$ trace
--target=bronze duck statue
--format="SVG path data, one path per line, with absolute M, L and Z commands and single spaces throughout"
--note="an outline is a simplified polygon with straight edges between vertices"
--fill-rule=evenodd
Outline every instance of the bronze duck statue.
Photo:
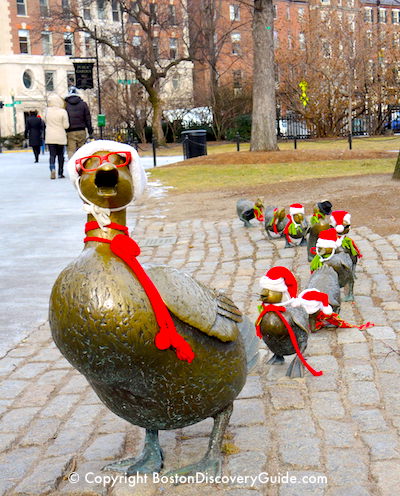
M 350 255 L 340 250 L 339 245 L 340 241 L 334 228 L 330 228 L 320 232 L 316 245 L 316 254 L 310 264 L 310 268 L 312 273 L 321 269 L 323 266 L 328 265 L 336 271 L 338 278 L 338 284 L 339 288 L 347 288 L 346 294 L 343 301 L 354 301 L 353 287 L 354 286 L 353 264 Z M 334 306 L 333 301 L 330 305 Z M 323 289 L 322 291 L 328 292 Z
M 288 248 L 296 246 L 302 246 L 306 245 L 306 238 L 309 229 L 309 225 L 307 221 L 304 216 L 305 211 L 303 205 L 299 203 L 296 203 L 289 206 L 289 213 L 287 216 L 287 222 L 283 231 L 285 238 L 285 248 Z
M 200 461 L 172 473 L 184 474 L 207 472 L 214 475 L 221 473 L 221 444 L 233 407 L 233 402 L 245 383 L 248 371 L 257 361 L 258 345 L 254 327 L 229 298 L 198 283 L 189 275 L 166 266 L 151 266 L 145 269 L 135 259 L 141 250 L 127 234 L 126 221 L 126 207 L 141 191 L 145 178 L 137 153 L 130 146 L 104 139 L 83 145 L 68 162 L 69 171 L 88 212 L 85 246 L 80 256 L 63 270 L 55 282 L 50 299 L 49 320 L 54 341 L 67 360 L 84 375 L 100 399 L 112 412 L 131 423 L 146 429 L 144 448 L 140 456 L 108 464 L 105 468 L 131 474 L 157 472 L 163 468 L 163 454 L 159 444 L 158 431 L 182 428 L 213 416 L 214 424 L 207 452 Z
M 353 239 L 348 236 L 351 226 L 351 215 L 349 212 L 342 210 L 336 210 L 331 213 L 330 220 L 330 224 L 336 231 L 338 235 L 338 243 L 342 250 L 350 256 L 353 266 L 353 275 L 356 279 L 356 266 L 358 262 L 362 255 L 359 249 L 353 240 Z
M 315 205 L 313 210 L 313 214 L 310 219 L 310 224 L 309 233 L 307 241 L 307 248 L 308 260 L 310 263 L 315 254 L 314 250 L 320 232 L 323 230 L 329 229 L 330 225 L 330 215 L 332 211 L 332 205 L 330 201 L 326 200 L 325 201 L 319 202 Z
M 269 239 L 274 239 L 279 238 L 283 236 L 283 231 L 287 223 L 289 222 L 286 216 L 286 212 L 284 208 L 268 206 L 265 210 L 265 219 L 264 224 L 267 235 Z
M 309 333 L 309 315 L 301 304 L 293 307 L 292 303 L 296 300 L 297 288 L 297 282 L 293 274 L 286 267 L 276 266 L 267 271 L 260 281 L 262 303 L 259 316 L 256 322 L 256 333 L 273 353 L 272 358 L 266 363 L 271 364 L 284 363 L 284 356 L 296 354 L 287 370 L 286 375 L 291 378 L 304 377 L 304 366 L 314 375 L 322 375 L 309 366 L 302 355 L 307 346 Z
M 255 203 L 249 200 L 243 199 L 238 200 L 236 204 L 236 208 L 237 214 L 240 220 L 244 223 L 244 227 L 254 227 L 249 221 L 255 218 L 260 222 L 264 222 L 264 206 L 262 200 L 258 198 Z

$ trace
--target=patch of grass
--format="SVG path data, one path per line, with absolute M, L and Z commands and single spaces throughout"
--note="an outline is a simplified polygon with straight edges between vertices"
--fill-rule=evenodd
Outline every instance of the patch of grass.
M 240 452 L 240 448 L 238 448 L 235 444 L 231 443 L 223 443 L 221 451 L 226 455 L 232 455 L 236 454 Z
M 394 159 L 359 159 L 355 160 L 336 160 L 309 162 L 302 162 L 271 164 L 221 165 L 204 165 L 170 166 L 151 170 L 151 179 L 158 179 L 165 185 L 175 187 L 178 193 L 191 192 L 211 191 L 241 187 L 248 187 L 256 185 L 277 183 L 287 181 L 296 181 L 311 178 L 317 178 L 341 176 L 350 176 L 393 172 L 394 166 Z

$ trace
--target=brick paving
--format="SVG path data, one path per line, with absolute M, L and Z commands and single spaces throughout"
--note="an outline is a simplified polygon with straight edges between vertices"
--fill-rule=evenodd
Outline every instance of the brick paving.
M 168 482 L 123 480 L 110 481 L 106 478 L 120 474 L 99 471 L 110 460 L 133 455 L 139 451 L 144 438 L 144 431 L 115 416 L 102 405 L 84 379 L 61 356 L 52 342 L 47 322 L 40 326 L 0 361 L 0 445 L 3 449 L 0 459 L 0 495 L 74 495 L 147 496 L 192 495 L 267 496 L 391 496 L 400 492 L 400 392 L 399 387 L 400 357 L 395 350 L 400 350 L 400 235 L 381 237 L 364 226 L 351 230 L 364 256 L 357 269 L 358 278 L 355 285 L 356 303 L 342 303 L 341 317 L 355 323 L 371 320 L 377 325 L 361 333 L 358 329 L 324 330 L 310 336 L 306 354 L 312 367 L 324 370 L 324 376 L 292 380 L 285 377 L 286 365 L 265 366 L 270 353 L 262 345 L 259 365 L 248 378 L 246 386 L 236 401 L 225 441 L 224 481 L 218 484 L 183 484 L 175 486 Z M 304 289 L 309 276 L 305 248 L 283 249 L 284 240 L 269 241 L 259 226 L 246 230 L 239 220 L 164 222 L 161 217 L 152 217 L 141 207 L 143 214 L 133 237 L 139 242 L 151 238 L 170 238 L 176 243 L 142 247 L 141 262 L 165 263 L 188 272 L 207 285 L 226 290 L 242 310 L 254 320 L 257 315 L 258 280 L 268 267 L 279 264 L 294 270 Z M 206 449 L 212 421 L 208 419 L 188 428 L 160 433 L 167 471 L 197 460 Z M 298 478 L 296 483 L 266 481 L 265 473 L 274 479 L 287 475 Z M 257 477 L 253 482 L 245 476 Z

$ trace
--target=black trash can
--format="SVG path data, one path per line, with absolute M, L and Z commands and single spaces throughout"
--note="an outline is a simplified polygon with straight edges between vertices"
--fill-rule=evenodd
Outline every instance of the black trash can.
M 205 130 L 189 130 L 181 132 L 181 135 L 183 147 L 183 151 L 184 159 L 187 159 L 199 156 L 207 155 L 207 143 L 206 139 L 207 131 Z

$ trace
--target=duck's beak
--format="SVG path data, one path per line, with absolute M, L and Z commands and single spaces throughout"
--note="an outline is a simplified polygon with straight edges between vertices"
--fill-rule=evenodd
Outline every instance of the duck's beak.
M 104 163 L 97 169 L 95 179 L 95 184 L 98 189 L 98 195 L 105 197 L 114 197 L 117 193 L 117 186 L 119 178 L 119 173 L 117 168 L 113 164 L 109 163 Z

